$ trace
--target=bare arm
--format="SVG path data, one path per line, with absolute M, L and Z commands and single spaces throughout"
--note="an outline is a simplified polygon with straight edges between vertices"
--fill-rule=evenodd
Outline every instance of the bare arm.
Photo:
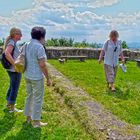
M 122 51 L 120 55 L 123 65 L 125 63 L 125 59 Z
M 103 59 L 103 57 L 105 53 L 105 52 L 102 48 L 99 58 L 99 62 L 100 64 Z
M 8 46 L 5 51 L 5 55 L 8 61 L 14 66 L 15 64 L 14 65 L 14 60 L 11 54 L 12 54 L 12 52 L 14 48 L 13 46 Z
M 46 65 L 46 61 L 44 57 L 43 59 L 40 59 L 39 62 L 40 69 L 41 69 L 47 80 L 47 85 L 50 86 L 51 82 L 50 84 L 50 80 L 48 70 Z
M 48 79 L 49 79 L 48 69 L 47 68 L 45 59 L 40 59 L 39 61 L 39 65 L 47 80 Z

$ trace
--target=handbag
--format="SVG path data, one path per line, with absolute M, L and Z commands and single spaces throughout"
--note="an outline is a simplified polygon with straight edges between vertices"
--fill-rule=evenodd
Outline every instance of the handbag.
M 26 48 L 28 44 L 26 43 L 22 50 L 21 54 L 19 55 L 15 61 L 15 68 L 16 72 L 20 73 L 24 73 L 26 68 Z
M 10 69 L 12 65 L 7 59 L 4 51 L 2 54 L 1 62 L 2 66 L 6 69 Z M 11 54 L 13 58 L 14 50 L 16 48 L 14 48 Z

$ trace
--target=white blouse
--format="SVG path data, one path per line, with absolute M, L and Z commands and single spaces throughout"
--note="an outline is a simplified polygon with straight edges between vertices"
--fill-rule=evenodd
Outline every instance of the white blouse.
M 112 40 L 108 40 L 104 43 L 103 47 L 104 53 L 105 51 L 104 64 L 106 64 L 112 66 L 117 66 L 118 64 L 119 59 L 119 55 L 121 54 L 123 50 L 122 49 L 122 43 L 119 39 L 116 43 L 115 45 L 114 42 Z

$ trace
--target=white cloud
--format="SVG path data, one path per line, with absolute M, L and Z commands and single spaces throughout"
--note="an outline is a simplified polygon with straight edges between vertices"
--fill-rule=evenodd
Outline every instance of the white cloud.
M 118 0 L 92 0 L 94 1 L 90 1 L 87 5 L 89 7 L 94 8 L 98 8 L 107 6 L 111 6 L 118 3 L 120 1 Z
M 122 36 L 124 34 L 127 32 L 124 30 L 128 30 L 129 34 L 127 35 L 131 36 L 131 33 L 130 35 L 132 29 L 138 30 L 139 29 L 140 17 L 140 12 L 134 13 L 132 14 L 120 13 L 116 16 L 99 15 L 95 13 L 91 10 L 88 8 L 94 9 L 112 5 L 116 4 L 121 1 L 119 0 L 76 0 L 78 1 L 72 0 L 34 0 L 32 9 L 21 10 L 13 13 L 11 17 L 4 17 L 0 16 L 0 26 L 4 28 L 4 27 L 8 27 L 5 31 L 8 32 L 7 29 L 13 26 L 17 26 L 23 29 L 25 36 L 29 37 L 30 29 L 34 26 L 38 25 L 40 26 L 44 26 L 47 30 L 47 37 L 57 37 L 64 36 L 73 37 L 81 39 L 87 38 L 88 40 L 92 41 L 92 37 L 95 40 L 99 41 L 103 41 L 106 37 L 108 33 L 111 29 L 117 29 L 121 32 Z M 1 34 L 5 35 L 4 30 L 3 28 L 1 32 Z M 78 9 L 84 6 L 84 10 L 80 10 Z M 124 36 L 124 38 L 128 38 L 125 35 Z
M 72 5 L 74 6 L 76 2 L 72 1 L 74 3 L 63 3 L 63 1 L 61 0 L 52 0 L 54 1 L 48 0 L 34 0 L 33 5 L 35 6 L 31 9 L 28 9 L 15 12 L 12 14 L 11 18 L 5 17 L 0 16 L 0 24 L 3 25 L 11 25 L 11 26 L 22 22 L 26 20 L 30 20 L 36 17 L 33 17 L 38 13 L 40 13 L 46 11 L 50 12 L 52 11 L 64 13 L 67 17 L 69 16 L 73 17 L 77 15 L 77 19 L 78 19 L 78 15 L 81 16 L 87 16 L 96 15 L 96 14 L 89 12 L 81 13 L 81 15 L 80 14 L 79 12 L 74 15 Z M 79 3 L 77 1 L 77 7 L 78 5 L 78 4 L 81 5 L 85 6 L 85 3 L 87 3 L 87 6 L 95 7 L 99 7 L 111 5 L 119 1 L 117 0 L 97 0 L 93 1 L 89 0 L 84 0 L 86 1 L 82 1 Z

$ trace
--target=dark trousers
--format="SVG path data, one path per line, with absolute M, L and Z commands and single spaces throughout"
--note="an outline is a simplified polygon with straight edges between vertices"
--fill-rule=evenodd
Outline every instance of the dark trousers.
M 21 79 L 21 74 L 20 73 L 7 71 L 8 74 L 10 79 L 10 84 L 7 94 L 6 98 L 9 104 L 13 104 L 14 105 L 16 101 L 17 96 L 20 83 Z

